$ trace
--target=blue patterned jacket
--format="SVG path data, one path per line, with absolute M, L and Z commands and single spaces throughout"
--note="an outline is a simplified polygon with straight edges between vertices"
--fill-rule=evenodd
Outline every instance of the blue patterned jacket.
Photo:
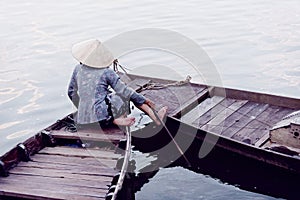
M 144 96 L 135 92 L 134 90 L 128 87 L 122 82 L 117 74 L 109 67 L 100 69 L 96 68 L 89 67 L 85 65 L 79 64 L 74 69 L 68 89 L 68 95 L 69 97 L 77 108 L 77 111 L 75 115 L 75 121 L 80 124 L 87 124 L 109 119 L 111 117 L 108 110 L 108 106 L 106 100 L 108 96 L 111 92 L 109 88 L 111 87 L 115 92 L 119 96 L 126 101 L 131 101 L 137 106 L 142 105 L 146 100 Z

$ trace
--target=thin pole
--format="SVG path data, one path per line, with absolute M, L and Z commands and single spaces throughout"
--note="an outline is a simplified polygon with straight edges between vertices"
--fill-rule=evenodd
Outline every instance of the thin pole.
M 152 110 L 155 116 L 160 122 L 163 126 L 165 130 L 166 130 L 173 142 L 180 153 L 185 160 L 189 167 L 191 167 L 191 163 L 188 160 L 184 154 L 184 153 L 178 144 L 175 140 L 171 133 L 170 132 L 166 125 L 159 117 L 156 111 L 151 107 L 150 107 Z
M 128 168 L 129 161 L 131 154 L 131 136 L 130 127 L 128 126 L 126 126 L 126 135 L 127 139 L 125 153 L 122 167 L 118 181 L 112 197 L 112 200 L 115 200 L 117 197 L 118 193 L 122 188 L 124 181 L 125 175 L 127 171 L 127 166 Z

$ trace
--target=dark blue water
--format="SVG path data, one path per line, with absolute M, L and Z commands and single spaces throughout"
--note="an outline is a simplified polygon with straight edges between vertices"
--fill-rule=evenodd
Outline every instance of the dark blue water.
M 239 199 L 248 200 L 263 200 L 274 199 L 274 198 L 245 191 L 231 185 L 225 184 L 220 181 L 207 176 L 190 171 L 181 167 L 175 167 L 173 168 L 166 168 L 160 169 L 158 173 L 151 179 L 149 183 L 145 184 L 141 191 L 136 194 L 136 199 L 143 200 L 153 199 L 176 200 L 188 199 L 207 200 Z

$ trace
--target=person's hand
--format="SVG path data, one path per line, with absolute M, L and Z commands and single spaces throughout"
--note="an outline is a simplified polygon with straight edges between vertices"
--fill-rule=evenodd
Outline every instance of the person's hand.
M 150 107 L 154 109 L 155 108 L 155 104 L 149 99 L 147 98 L 145 102 L 145 104 L 146 104 Z

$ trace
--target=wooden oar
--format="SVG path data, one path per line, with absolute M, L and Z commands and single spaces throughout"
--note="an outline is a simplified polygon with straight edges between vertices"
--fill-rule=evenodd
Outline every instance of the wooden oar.
M 174 138 L 168 129 L 166 125 L 159 117 L 156 111 L 150 106 L 150 107 L 152 110 L 155 116 L 160 122 L 163 126 L 165 130 L 166 130 L 173 142 L 180 153 L 185 160 L 188 165 L 188 167 L 191 167 L 191 164 L 190 163 L 184 154 L 184 153 L 178 144 L 175 140 Z

